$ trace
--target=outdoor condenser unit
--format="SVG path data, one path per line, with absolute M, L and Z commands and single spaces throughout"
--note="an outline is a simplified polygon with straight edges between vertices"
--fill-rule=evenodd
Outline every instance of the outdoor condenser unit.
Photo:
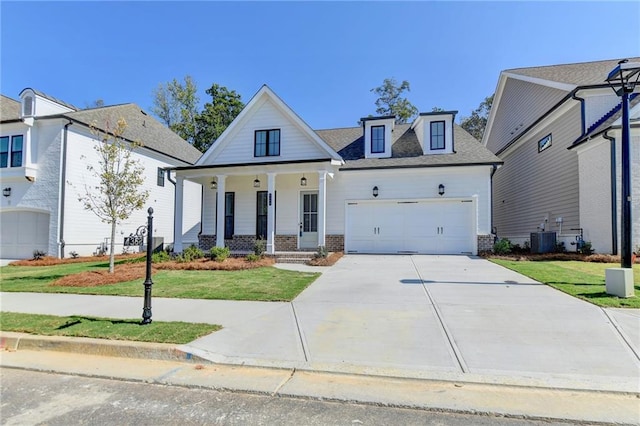
M 536 232 L 530 234 L 531 249 L 531 253 L 549 253 L 554 252 L 556 244 L 556 232 Z

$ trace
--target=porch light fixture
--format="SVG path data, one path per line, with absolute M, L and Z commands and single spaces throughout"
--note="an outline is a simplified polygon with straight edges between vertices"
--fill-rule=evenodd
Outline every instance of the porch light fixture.
M 304 175 L 304 173 L 302 177 L 300 180 L 300 186 L 307 186 L 307 180 Z
M 253 182 L 253 187 L 255 188 L 259 188 L 261 184 L 261 183 L 257 176 L 256 175 L 256 179 Z
M 376 186 L 374 186 L 372 191 L 373 197 L 377 197 L 379 194 L 379 188 Z
M 622 150 L 621 155 L 622 159 L 621 170 L 622 191 L 621 198 L 622 207 L 621 210 L 621 220 L 622 224 L 621 235 L 621 268 L 632 268 L 632 230 L 631 221 L 632 217 L 631 182 L 631 166 L 629 102 L 630 95 L 640 82 L 640 63 L 636 62 L 629 62 L 627 58 L 620 61 L 616 67 L 610 72 L 605 81 L 609 84 L 616 94 L 621 97 L 622 111 L 622 131 L 621 142 Z
M 438 194 L 441 196 L 443 196 L 445 192 L 445 186 L 443 184 L 439 184 L 438 189 Z
M 212 190 L 216 190 L 218 186 L 217 182 L 214 178 L 211 182 L 211 188 Z
M 9 187 L 7 187 L 3 189 L 3 196 L 5 197 L 9 197 L 11 194 L 11 188 Z

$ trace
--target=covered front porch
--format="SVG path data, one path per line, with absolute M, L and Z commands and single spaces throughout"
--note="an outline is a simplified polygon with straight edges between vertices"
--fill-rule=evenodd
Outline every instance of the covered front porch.
M 263 245 L 266 253 L 272 255 L 281 252 L 316 251 L 320 245 L 331 251 L 342 250 L 344 245 L 344 236 L 328 235 L 326 231 L 328 181 L 332 180 L 337 165 L 334 160 L 317 160 L 278 164 L 257 164 L 180 168 L 176 169 L 176 203 L 174 252 L 180 252 L 185 248 L 181 236 L 183 206 L 182 193 L 185 179 L 202 184 L 201 229 L 198 240 L 201 249 L 207 250 L 213 247 L 227 247 L 233 252 L 253 252 L 256 244 Z

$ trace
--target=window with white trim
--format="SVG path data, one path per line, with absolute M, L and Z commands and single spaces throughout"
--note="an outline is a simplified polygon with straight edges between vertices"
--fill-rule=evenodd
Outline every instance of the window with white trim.
M 17 167 L 22 167 L 24 143 L 23 135 L 15 135 L 11 136 L 4 136 L 0 137 L 0 168 Z
M 445 149 L 445 121 L 434 121 L 430 123 L 430 150 L 436 150 Z
M 371 126 L 371 153 L 385 153 L 385 125 L 380 125 L 378 126 Z

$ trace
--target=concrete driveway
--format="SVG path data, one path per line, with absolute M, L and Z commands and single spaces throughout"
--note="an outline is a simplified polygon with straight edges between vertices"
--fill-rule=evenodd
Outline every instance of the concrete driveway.
M 185 349 L 215 361 L 355 373 L 427 378 L 579 388 L 640 391 L 640 323 L 637 310 L 603 310 L 482 259 L 464 256 L 378 255 L 349 255 L 329 269 L 291 304 L 279 304 L 263 314 L 226 326 L 222 331 L 185 345 Z

